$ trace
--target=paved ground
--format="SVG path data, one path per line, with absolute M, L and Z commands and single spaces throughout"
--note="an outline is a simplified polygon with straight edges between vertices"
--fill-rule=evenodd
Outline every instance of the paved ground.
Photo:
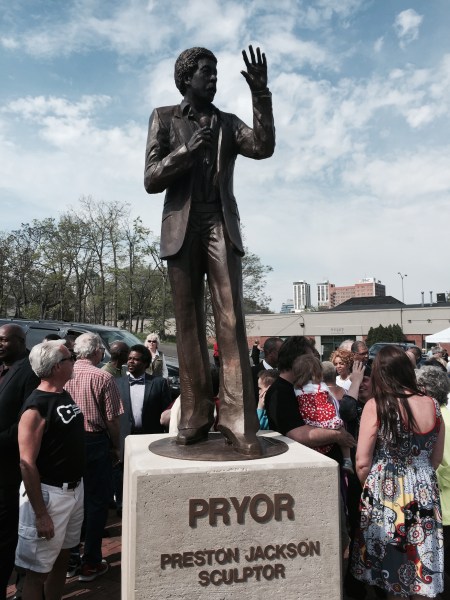
M 121 592 L 120 588 L 121 574 L 121 519 L 116 516 L 115 510 L 111 510 L 109 515 L 108 524 L 106 530 L 109 535 L 103 539 L 102 549 L 104 558 L 108 561 L 110 567 L 107 573 L 92 582 L 80 582 L 77 577 L 67 578 L 63 599 L 90 600 L 121 600 Z M 8 598 L 12 597 L 15 591 L 15 586 L 11 584 L 8 588 Z M 366 600 L 375 600 L 376 596 L 369 593 Z M 344 594 L 343 600 L 349 600 Z
M 67 579 L 63 599 L 96 600 L 120 600 L 121 562 L 121 519 L 117 517 L 115 512 L 111 509 L 106 530 L 110 536 L 104 538 L 102 546 L 103 556 L 109 564 L 109 570 L 106 574 L 91 582 L 82 582 L 78 581 L 78 577 L 74 577 Z M 8 598 L 12 597 L 15 591 L 15 586 L 11 584 L 8 588 Z

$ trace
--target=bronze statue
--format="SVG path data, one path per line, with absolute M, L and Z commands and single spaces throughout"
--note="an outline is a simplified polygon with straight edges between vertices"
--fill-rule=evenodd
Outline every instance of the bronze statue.
M 148 193 L 158 193 L 166 189 L 161 234 L 161 258 L 166 259 L 172 290 L 176 321 L 181 390 L 181 416 L 177 443 L 184 445 L 206 440 L 213 421 L 214 408 L 204 311 L 204 281 L 206 275 L 211 295 L 217 339 L 220 351 L 220 408 L 219 429 L 235 450 L 242 454 L 255 457 L 262 453 L 256 435 L 258 427 L 247 344 L 243 307 L 241 258 L 244 253 L 237 205 L 233 193 L 233 173 L 235 160 L 238 154 L 257 159 L 267 158 L 273 154 L 275 142 L 271 95 L 267 87 L 267 65 L 264 53 L 249 46 L 249 59 L 245 50 L 242 54 L 247 70 L 242 72 L 251 90 L 253 106 L 253 130 L 234 115 L 220 111 L 212 103 L 216 92 L 217 74 L 217 60 L 211 51 L 203 48 L 192 48 L 181 53 L 175 64 L 175 82 L 184 99 L 180 105 L 156 108 L 150 118 L 145 161 L 145 187 Z

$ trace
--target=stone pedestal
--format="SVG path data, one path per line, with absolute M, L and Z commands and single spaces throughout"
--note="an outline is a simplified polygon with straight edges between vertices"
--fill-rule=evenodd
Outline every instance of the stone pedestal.
M 288 452 L 273 457 L 250 461 L 222 462 L 189 461 L 166 458 L 149 452 L 148 445 L 163 435 L 129 436 L 126 441 L 123 510 L 122 553 L 122 600 L 201 599 L 226 599 L 253 600 L 273 593 L 284 600 L 341 600 L 341 567 L 338 466 L 335 462 L 314 451 L 270 432 L 290 446 Z

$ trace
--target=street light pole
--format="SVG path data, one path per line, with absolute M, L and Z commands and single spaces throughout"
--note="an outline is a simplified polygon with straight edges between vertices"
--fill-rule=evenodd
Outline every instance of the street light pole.
M 403 274 L 400 272 L 398 272 L 399 276 L 401 277 L 402 293 L 402 301 L 404 304 L 404 277 L 407 277 L 407 274 Z

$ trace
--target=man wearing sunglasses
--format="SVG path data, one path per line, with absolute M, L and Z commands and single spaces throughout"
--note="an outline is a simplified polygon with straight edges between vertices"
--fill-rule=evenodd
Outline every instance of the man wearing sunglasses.
M 20 492 L 19 540 L 16 553 L 16 564 L 27 571 L 22 593 L 24 598 L 41 598 L 44 590 L 46 598 L 60 598 L 62 594 L 70 548 L 79 543 L 84 512 L 83 507 L 83 485 L 82 478 L 85 460 L 85 446 L 83 416 L 80 410 L 64 387 L 72 375 L 75 358 L 61 340 L 52 340 L 33 346 L 29 358 L 33 371 L 42 381 L 25 402 L 18 427 L 18 436 L 22 482 Z

